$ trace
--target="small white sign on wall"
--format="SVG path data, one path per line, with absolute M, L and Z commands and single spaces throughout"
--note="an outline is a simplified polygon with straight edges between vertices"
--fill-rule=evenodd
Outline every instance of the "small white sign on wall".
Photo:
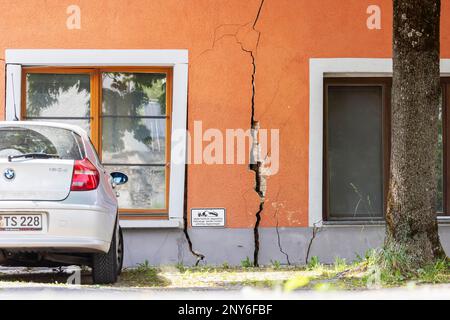
M 225 227 L 226 212 L 226 208 L 196 208 L 191 210 L 191 223 L 192 227 Z

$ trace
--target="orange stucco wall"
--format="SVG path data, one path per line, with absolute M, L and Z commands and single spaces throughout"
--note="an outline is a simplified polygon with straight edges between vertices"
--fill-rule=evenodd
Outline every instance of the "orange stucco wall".
M 256 34 L 251 28 L 260 4 L 260 0 L 128 0 L 72 0 L 22 0 L 18 1 L 0 0 L 0 105 L 4 107 L 4 49 L 9 48 L 151 49 L 189 49 L 189 128 L 197 120 L 203 120 L 203 128 L 249 128 L 251 107 L 251 76 L 252 68 L 250 56 L 241 49 L 240 42 L 245 49 L 255 50 Z M 278 174 L 268 178 L 265 210 L 262 214 L 262 227 L 275 225 L 277 219 L 280 226 L 306 226 L 308 219 L 308 161 L 309 57 L 362 57 L 385 58 L 391 56 L 391 39 L 392 9 L 391 0 L 266 0 L 255 28 L 261 33 L 256 56 L 256 81 L 255 118 L 260 121 L 262 128 L 280 128 L 280 169 Z M 189 165 L 188 207 L 227 207 L 227 227 L 253 228 L 259 200 L 253 189 L 254 175 L 246 165 Z M 442 58 L 450 58 L 450 0 L 444 0 L 442 6 Z M 370 30 L 366 27 L 367 7 L 372 4 L 380 5 L 382 12 L 382 30 Z M 71 3 L 81 7 L 81 30 L 67 30 L 66 25 L 66 9 Z M 1 107 L 0 118 L 5 116 Z

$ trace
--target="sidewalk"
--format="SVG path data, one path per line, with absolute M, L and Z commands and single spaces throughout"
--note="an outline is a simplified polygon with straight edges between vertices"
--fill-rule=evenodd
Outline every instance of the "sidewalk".
M 320 300 L 324 299 L 341 300 L 363 300 L 367 299 L 382 300 L 414 299 L 425 300 L 450 300 L 450 285 L 442 285 L 418 287 L 414 289 L 390 289 L 355 291 L 338 291 L 320 292 L 308 290 L 302 290 L 290 293 L 284 293 L 280 291 L 246 288 L 238 290 L 229 290 L 206 288 L 172 288 L 168 289 L 132 288 L 93 287 L 77 286 L 60 286 L 40 284 L 27 284 L 5 283 L 0 286 L 0 299 L 5 300 L 30 299 L 47 299 L 56 300 L 89 299 L 114 300 L 118 299 L 157 300 L 274 300 L 282 299 L 291 300 Z
M 328 287 L 305 286 L 295 291 L 289 292 L 284 291 L 278 283 L 299 275 L 312 275 L 314 271 L 301 270 L 297 268 L 288 268 L 276 270 L 264 269 L 232 270 L 234 269 L 217 271 L 213 270 L 198 271 L 186 270 L 181 272 L 174 267 L 165 267 L 163 271 L 152 268 L 125 270 L 117 283 L 111 286 L 105 286 L 93 285 L 89 271 L 85 270 L 81 274 L 81 284 L 66 284 L 70 274 L 62 272 L 58 273 L 51 269 L 43 268 L 8 268 L 0 267 L 0 299 L 54 299 L 58 300 L 75 299 L 143 299 L 162 300 L 166 299 L 185 300 L 262 300 L 295 299 L 305 300 L 328 299 L 346 300 L 351 299 L 395 299 L 441 299 L 450 300 L 450 284 L 420 285 L 409 283 L 405 287 L 399 288 L 369 290 L 364 287 L 354 287 L 343 289 Z M 328 281 L 326 279 L 316 281 Z

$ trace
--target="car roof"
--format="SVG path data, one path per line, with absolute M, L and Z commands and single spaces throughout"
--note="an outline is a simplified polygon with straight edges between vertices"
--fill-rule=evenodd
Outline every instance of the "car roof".
M 84 138 L 88 138 L 88 136 L 87 132 L 83 129 L 75 125 L 71 125 L 62 123 L 51 122 L 31 121 L 0 121 L 0 127 L 8 127 L 13 126 L 18 127 L 41 126 L 64 129 L 72 131 Z

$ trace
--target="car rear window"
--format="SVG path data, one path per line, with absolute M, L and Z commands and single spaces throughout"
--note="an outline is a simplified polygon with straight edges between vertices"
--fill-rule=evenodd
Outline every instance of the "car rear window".
M 19 127 L 10 126 L 6 127 L 0 127 L 0 158 L 6 158 L 9 156 L 16 156 L 29 153 L 41 153 L 57 155 L 62 159 L 71 160 L 80 160 L 84 158 L 84 149 L 81 137 L 73 131 L 61 128 L 42 126 L 33 126 Z

